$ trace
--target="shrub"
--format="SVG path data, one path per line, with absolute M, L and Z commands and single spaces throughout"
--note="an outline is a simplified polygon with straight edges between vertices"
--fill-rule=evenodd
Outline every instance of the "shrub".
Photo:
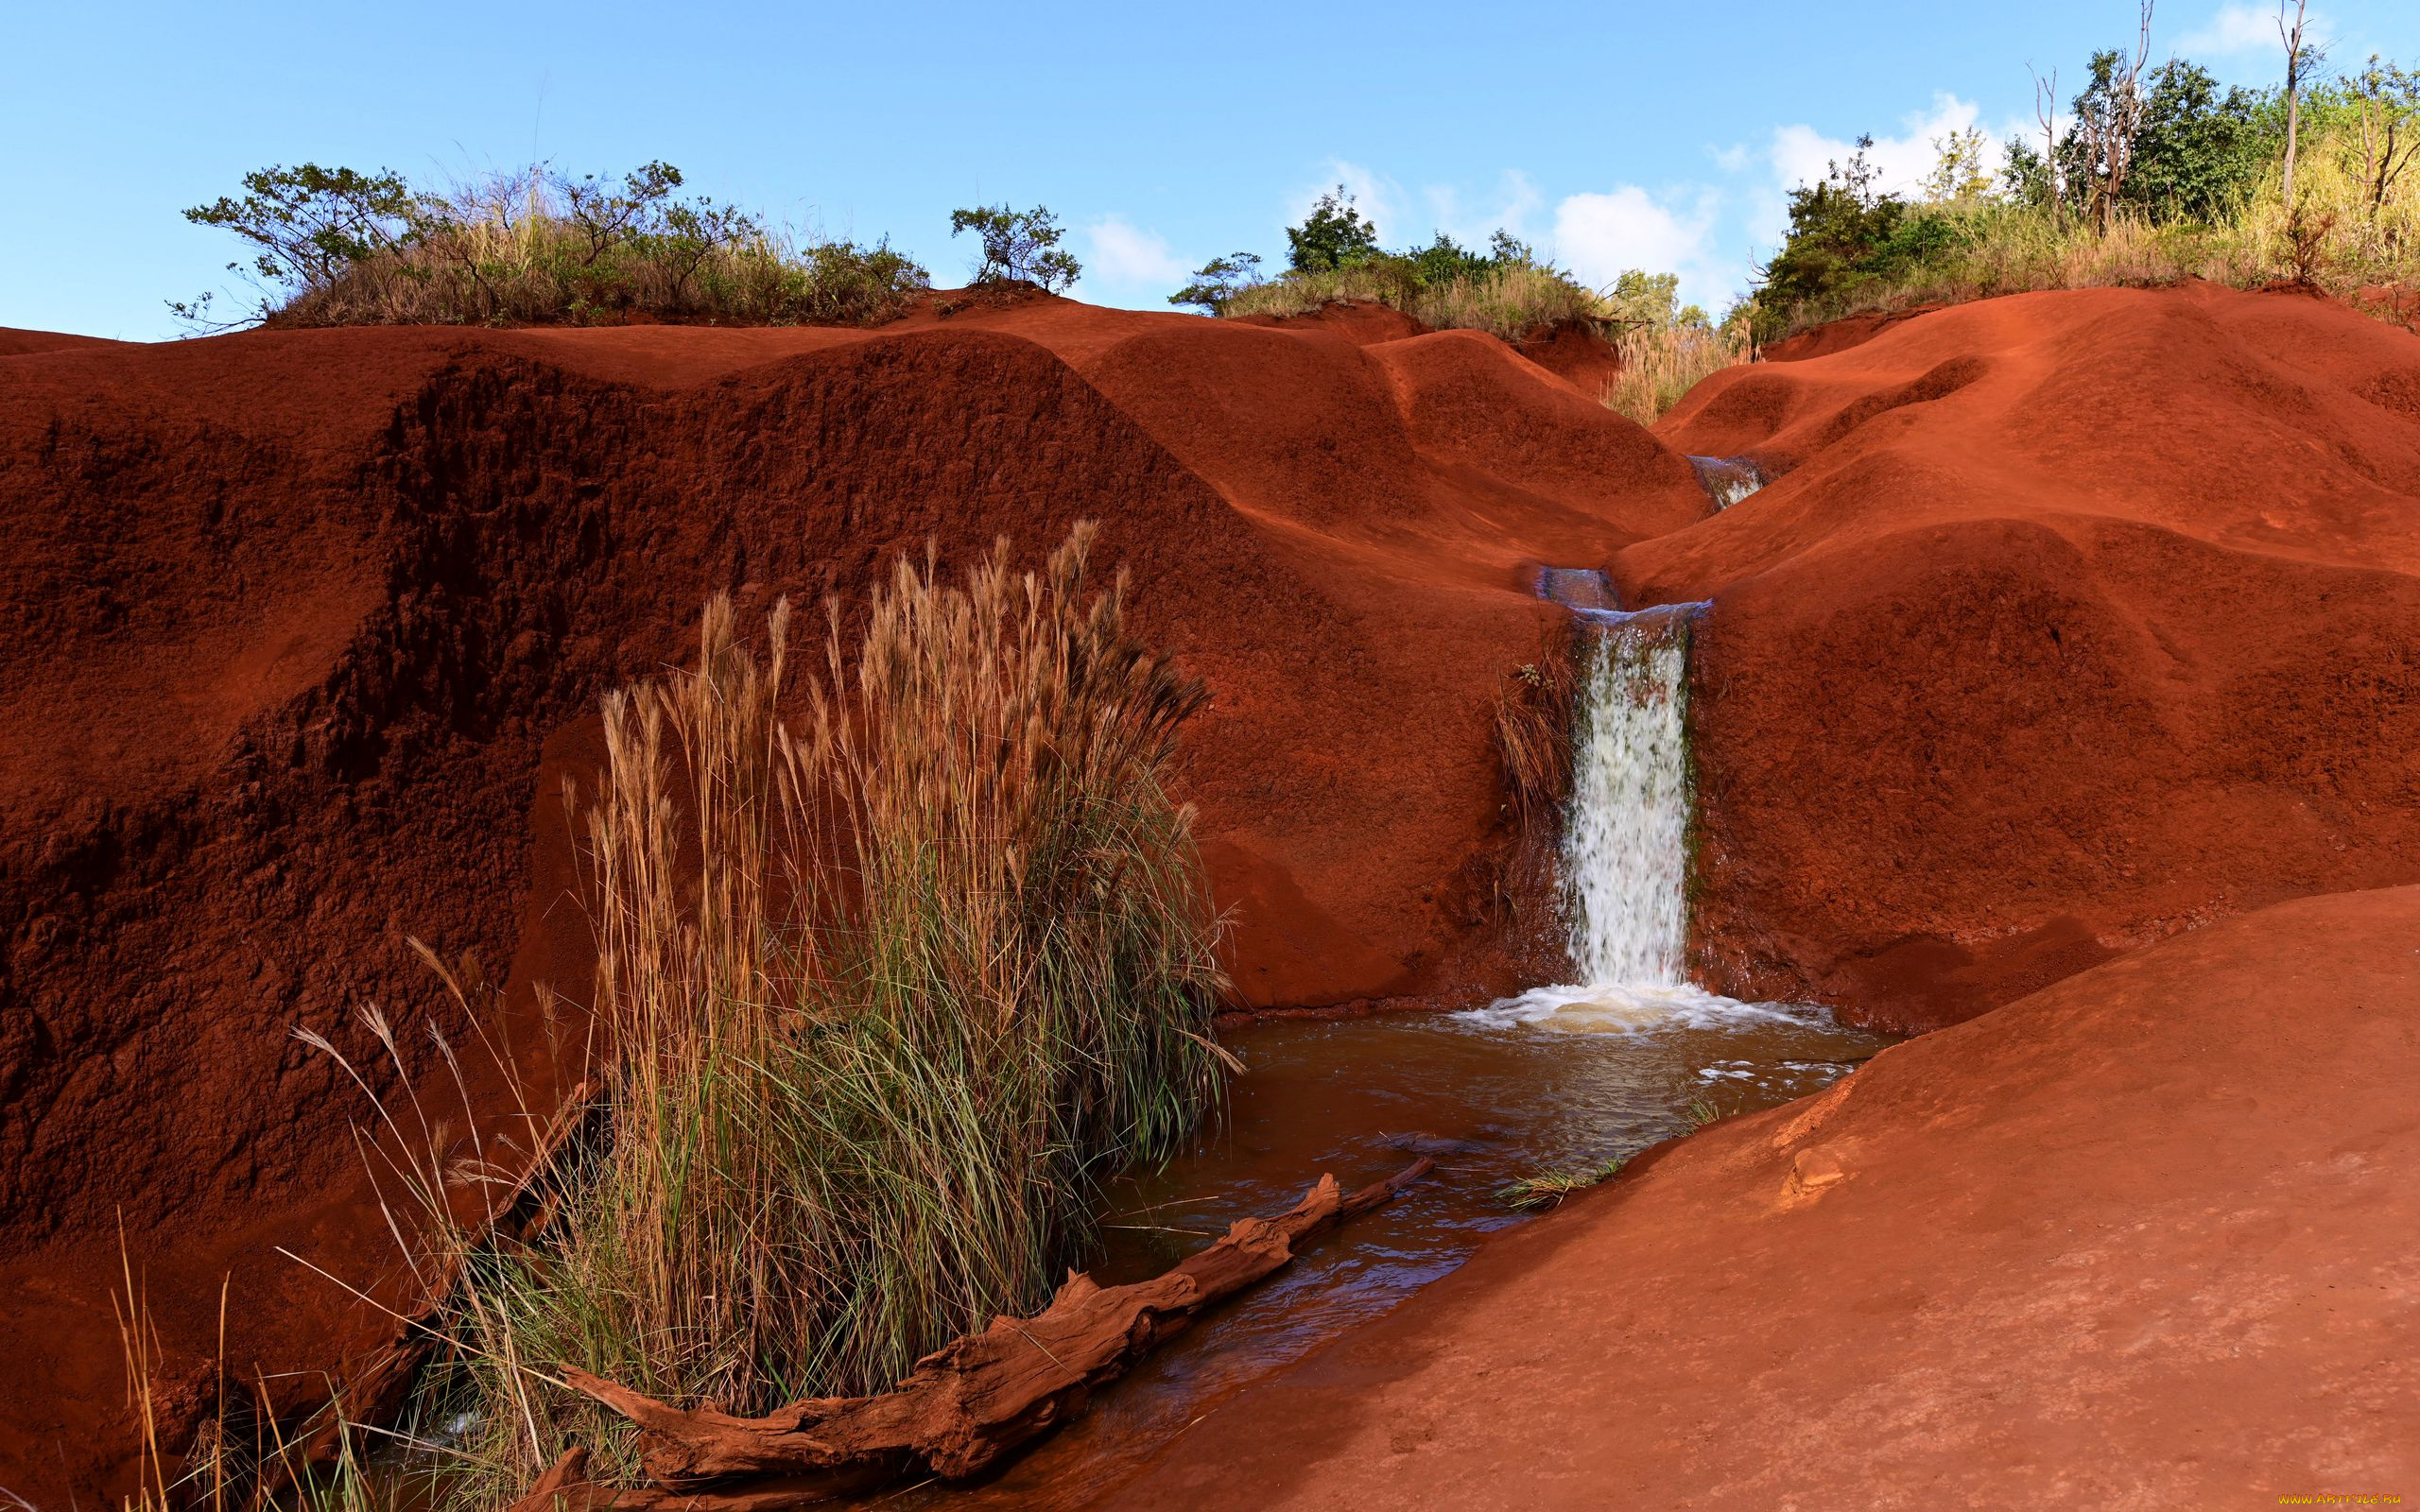
M 1018 213 L 1004 205 L 953 211 L 952 236 L 972 231 L 977 233 L 981 253 L 973 269 L 973 283 L 986 286 L 1023 282 L 1054 293 L 1072 285 L 1080 275 L 1080 264 L 1059 245 L 1064 233 L 1052 212 L 1042 206 Z
M 1287 229 L 1289 250 L 1289 270 L 1298 273 L 1327 273 L 1357 265 L 1380 255 L 1374 225 L 1358 213 L 1354 197 L 1340 183 L 1333 192 L 1321 197 L 1303 225 Z
M 1240 284 L 1223 293 L 1215 312 L 1231 317 L 1304 315 L 1341 301 L 1367 301 L 1398 308 L 1433 329 L 1476 329 L 1516 342 L 1544 325 L 1576 320 L 1599 321 L 1609 314 L 1602 299 L 1560 270 L 1532 261 L 1503 261 L 1462 253 L 1468 270 L 1438 284 L 1425 281 L 1417 255 L 1381 253 L 1325 272 L 1289 272 L 1267 283 Z
M 607 1474 L 632 1469 L 629 1428 L 521 1366 L 571 1362 L 658 1397 L 753 1414 L 803 1396 L 880 1391 L 951 1336 L 1041 1304 L 1089 1240 L 1097 1184 L 1127 1162 L 1164 1160 L 1190 1140 L 1221 1084 L 1210 1021 L 1221 979 L 1189 814 L 1165 792 L 1174 734 L 1205 695 L 1124 627 L 1125 582 L 1096 592 L 1085 524 L 1035 575 L 1011 572 L 1004 545 L 955 588 L 909 561 L 873 597 L 863 640 L 847 648 L 836 611 L 816 668 L 799 676 L 786 653 L 786 607 L 775 609 L 761 656 L 743 647 L 728 600 L 707 607 L 698 666 L 608 699 L 606 785 L 582 811 L 596 879 L 596 1014 L 611 1053 L 606 1135 L 552 1183 L 554 1234 L 534 1248 L 440 1233 L 461 1253 L 452 1358 L 426 1384 L 431 1419 L 468 1412 L 475 1474 L 451 1488 L 460 1501 L 509 1500 L 574 1436 L 596 1447 Z
M 440 194 L 414 188 L 393 172 L 275 166 L 245 176 L 245 195 L 186 211 L 188 220 L 233 232 L 256 249 L 250 270 L 260 302 L 234 324 L 256 321 L 279 325 L 604 323 L 633 318 L 763 324 L 876 322 L 896 316 L 927 283 L 922 268 L 887 246 L 794 239 L 709 198 L 683 196 L 680 170 L 658 161 L 614 181 L 534 168 Z M 170 309 L 198 325 L 214 326 L 206 295 Z
M 1223 314 L 1236 297 L 1259 284 L 1257 269 L 1262 260 L 1257 254 L 1238 251 L 1211 261 L 1194 274 L 1195 282 L 1167 298 L 1169 303 L 1181 306 L 1194 306 L 1214 317 Z

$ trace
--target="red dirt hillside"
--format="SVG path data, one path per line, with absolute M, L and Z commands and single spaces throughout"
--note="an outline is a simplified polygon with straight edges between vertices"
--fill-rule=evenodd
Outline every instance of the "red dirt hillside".
M 1821 996 L 1867 1020 L 1911 1028 L 1957 1021 L 2139 943 L 2294 895 L 2420 881 L 2420 337 L 2313 296 L 2193 286 L 2022 295 L 1894 320 L 1827 356 L 1733 369 L 1703 384 L 1657 430 L 1685 453 L 1750 455 L 1780 479 L 1718 517 L 1622 551 L 1616 575 L 1640 599 L 1715 599 L 1696 645 L 1694 736 L 1707 829 L 1698 927 L 1709 983 L 1756 997 Z
M 1587 562 L 1703 516 L 1711 507 L 1679 455 L 1487 338 L 1450 333 L 1362 346 L 1316 326 L 1280 331 L 1037 301 L 865 332 L 641 328 L 486 334 L 422 329 L 259 333 L 154 347 L 13 336 L 0 346 L 0 1485 L 46 1505 L 104 1495 L 132 1452 L 111 1308 L 119 1211 L 166 1347 L 165 1406 L 173 1420 L 205 1399 L 221 1279 L 229 1276 L 230 1375 L 326 1367 L 379 1328 L 363 1309 L 335 1333 L 336 1290 L 271 1251 L 284 1244 L 354 1279 L 388 1264 L 347 1126 L 367 1110 L 332 1067 L 289 1036 L 302 1023 L 374 1060 L 354 1009 L 376 1003 L 424 1061 L 431 1025 L 465 1037 L 403 936 L 477 955 L 509 989 L 528 1063 L 534 979 L 579 990 L 586 954 L 555 795 L 601 693 L 684 654 L 704 596 L 849 593 L 930 536 L 956 565 L 1005 534 L 1037 553 L 1083 515 L 1104 521 L 1103 558 L 1132 567 L 1139 623 L 1208 679 L 1216 703 L 1191 733 L 1188 781 L 1219 899 L 1235 912 L 1237 988 L 1255 1005 L 1500 991 L 1520 982 L 1496 896 L 1500 794 L 1488 728 L 1497 677 L 1533 656 L 1548 611 L 1527 593 L 1526 561 Z
M 2420 1134 L 2410 1103 L 2420 1070 L 2420 888 L 2299 900 L 2141 950 L 1965 1024 L 1890 1049 L 1829 1091 L 1670 1143 L 1547 1221 L 1509 1231 L 1421 1297 L 1212 1414 L 1108 1504 L 1123 1507 L 1557 1508 L 2250 1508 L 2297 1494 L 2397 1492 L 2420 1474 Z

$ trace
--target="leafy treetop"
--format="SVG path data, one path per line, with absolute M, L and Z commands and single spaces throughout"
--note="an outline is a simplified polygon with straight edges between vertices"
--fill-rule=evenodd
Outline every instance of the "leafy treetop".
M 977 233 L 981 254 L 972 272 L 975 284 L 990 285 L 1025 282 L 1053 293 L 1071 286 L 1080 275 L 1081 266 L 1072 254 L 1059 247 L 1064 233 L 1054 214 L 1041 205 L 1021 213 L 1004 205 L 954 210 L 951 219 L 953 237 L 970 231 Z

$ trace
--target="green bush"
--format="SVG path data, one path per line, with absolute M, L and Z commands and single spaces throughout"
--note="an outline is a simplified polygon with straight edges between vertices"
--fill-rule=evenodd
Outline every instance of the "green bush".
M 1302 226 L 1287 228 L 1289 249 L 1289 268 L 1296 273 L 1332 272 L 1380 256 L 1374 226 L 1357 210 L 1354 197 L 1340 183 L 1332 193 L 1322 196 Z
M 975 284 L 993 285 L 1024 283 L 1055 293 L 1072 285 L 1081 274 L 1080 264 L 1059 245 L 1064 233 L 1052 212 L 1042 206 L 1018 213 L 1004 205 L 956 210 L 952 215 L 952 237 L 970 231 L 977 233 L 981 254 L 972 272 Z
M 897 315 L 928 283 L 922 268 L 885 244 L 796 240 L 735 207 L 682 194 L 683 176 L 673 165 L 654 161 L 616 180 L 533 168 L 441 194 L 415 187 L 394 172 L 273 166 L 245 176 L 244 194 L 184 212 L 191 222 L 230 232 L 253 248 L 251 263 L 228 266 L 251 281 L 258 303 L 234 321 L 213 321 L 210 296 L 170 304 L 173 312 L 203 327 L 260 322 L 279 325 L 609 323 L 631 318 L 761 324 L 875 322 Z
M 1603 321 L 1612 314 L 1600 296 L 1537 257 L 1534 249 L 1501 229 L 1492 235 L 1485 252 L 1462 247 L 1441 231 L 1426 244 L 1396 252 L 1379 247 L 1374 227 L 1359 214 L 1349 193 L 1341 185 L 1317 201 L 1303 224 L 1287 229 L 1290 266 L 1274 280 L 1258 279 L 1258 257 L 1244 252 L 1215 260 L 1197 272 L 1193 284 L 1170 297 L 1170 302 L 1230 317 L 1302 315 L 1339 301 L 1364 301 L 1395 306 L 1433 329 L 1476 328 L 1514 341 L 1543 326 L 1569 320 Z
M 2084 129 L 2073 127 L 2049 146 L 2013 140 L 1996 192 L 1954 191 L 1971 133 L 1952 138 L 1921 199 L 1878 192 L 1861 137 L 1856 154 L 1790 194 L 1789 229 L 1749 302 L 1754 332 L 1764 341 L 1844 315 L 2044 288 L 2169 283 L 2191 276 L 2252 286 L 2278 277 L 2305 278 L 2340 292 L 2420 282 L 2420 176 L 2403 172 L 2420 152 L 2420 80 L 2375 57 L 2362 74 L 2303 94 L 2295 206 L 2284 203 L 2281 166 L 2285 134 L 2283 91 L 2221 89 L 2205 70 L 2178 59 L 2143 75 L 2139 121 L 2117 173 Z M 2070 102 L 2075 118 L 2104 123 L 2123 117 L 2121 59 L 2096 54 L 2086 88 Z

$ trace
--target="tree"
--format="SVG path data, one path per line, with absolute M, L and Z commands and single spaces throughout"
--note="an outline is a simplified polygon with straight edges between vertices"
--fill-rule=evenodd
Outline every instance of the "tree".
M 1491 234 L 1489 259 L 1495 266 L 1540 266 L 1533 247 L 1500 228 Z
M 1195 282 L 1168 297 L 1168 303 L 1180 306 L 1197 306 L 1209 316 L 1222 315 L 1228 303 L 1244 289 L 1259 284 L 1258 268 L 1263 259 L 1256 253 L 1236 252 L 1212 260 L 1195 273 Z
M 1637 268 L 1620 272 L 1604 295 L 1614 321 L 1628 328 L 1661 330 L 1676 324 L 1679 279 L 1675 273 L 1650 274 Z
M 2060 160 L 2055 134 L 2057 71 L 2055 66 L 2047 78 L 2032 71 L 2031 63 L 2027 66 L 2033 80 L 2037 119 L 2043 134 L 2044 147 L 2039 161 L 2043 192 L 2051 210 L 2054 230 L 2064 230 L 2064 196 L 2060 174 Z M 2014 188 L 2025 188 L 2025 176 L 2013 144 L 2004 176 Z
M 1051 293 L 1065 289 L 1080 276 L 1080 264 L 1059 245 L 1064 233 L 1052 212 L 1042 206 L 1017 213 L 1004 205 L 956 210 L 952 214 L 952 237 L 972 230 L 977 234 L 981 256 L 972 271 L 977 284 L 1029 284 Z
M 2086 210 L 2104 232 L 2111 224 L 2132 165 L 2134 150 L 2145 106 L 2140 76 L 2149 55 L 2152 0 L 2142 0 L 2137 46 L 2131 57 L 2118 50 L 2098 51 L 2089 61 L 2089 85 L 2071 103 L 2076 121 L 2062 147 L 2070 184 L 2080 184 L 2084 193 Z
M 2170 60 L 2152 74 L 2124 190 L 2125 202 L 2139 207 L 2155 222 L 2192 220 L 2214 225 L 2232 217 L 2248 198 L 2266 163 L 2272 141 L 2265 124 L 2262 96 L 2238 86 L 2220 95 L 2216 79 L 2204 69 L 2183 60 Z
M 2367 216 L 2375 224 L 2387 196 L 2420 150 L 2420 76 L 2393 65 L 2373 53 L 2364 71 L 2351 81 L 2360 125 Z
M 1289 266 L 1297 272 L 1323 272 L 1367 261 L 1379 255 L 1376 228 L 1357 212 L 1354 197 L 1340 183 L 1333 192 L 1321 197 L 1302 226 L 1287 228 L 1289 249 Z
M 1920 184 L 1926 203 L 1935 205 L 1972 205 L 1991 196 L 1991 180 L 1982 170 L 1982 151 L 1986 137 L 1978 127 L 1953 131 L 1944 138 L 1933 139 L 1937 163 Z
M 296 168 L 273 166 L 244 175 L 242 198 L 223 197 L 212 204 L 186 209 L 183 217 L 193 224 L 229 230 L 257 249 L 251 269 L 268 282 L 292 289 L 323 287 L 349 266 L 407 244 L 423 232 L 430 206 L 390 169 L 367 175 L 349 168 L 327 169 L 307 162 Z
M 1825 178 L 1813 184 L 1801 184 L 1789 194 L 1789 225 L 1781 248 L 1762 268 L 1757 301 L 1761 309 L 1778 312 L 1834 294 L 1876 273 L 1876 258 L 1899 232 L 1908 207 L 1902 199 L 1875 190 L 1878 173 L 1867 155 L 1874 142 L 1869 134 L 1860 136 L 1848 162 L 1829 162 Z
M 2288 22 L 2284 0 L 2278 0 L 2277 30 L 2286 53 L 2285 89 L 2287 112 L 2287 129 L 2283 170 L 2283 199 L 2290 217 L 2296 210 L 2295 175 L 2298 141 L 2300 85 L 2305 59 L 2304 35 L 2307 0 L 2295 0 L 2290 26 Z

